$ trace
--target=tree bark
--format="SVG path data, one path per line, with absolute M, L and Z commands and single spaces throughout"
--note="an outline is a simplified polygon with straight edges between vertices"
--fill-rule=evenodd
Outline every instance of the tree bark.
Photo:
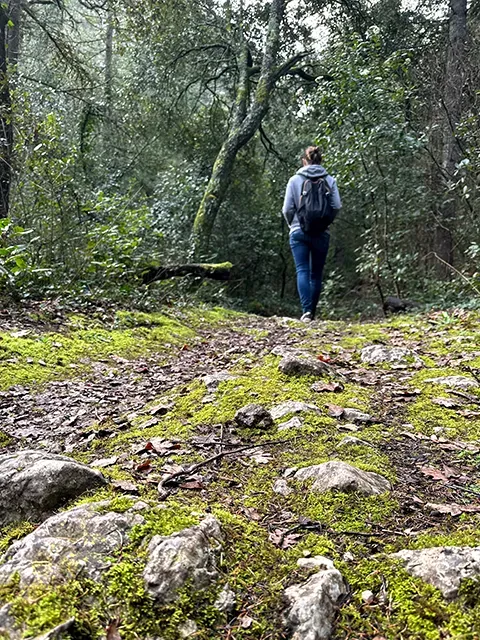
M 216 158 L 211 175 L 195 218 L 193 230 L 193 241 L 194 255 L 196 259 L 203 259 L 208 257 L 210 249 L 210 240 L 214 224 L 227 190 L 238 151 L 248 143 L 258 129 L 268 109 L 269 98 L 279 77 L 275 69 L 280 39 L 280 28 L 284 12 L 286 0 L 272 0 L 268 27 L 259 79 L 252 102 L 249 106 L 249 80 L 251 69 L 248 65 L 248 50 L 244 44 L 242 49 L 240 82 L 237 90 L 232 127 Z
M 462 115 L 462 103 L 465 72 L 465 61 L 467 30 L 467 0 L 449 0 L 450 9 L 447 54 L 444 79 L 443 98 L 442 156 L 441 161 L 444 191 L 444 199 L 438 213 L 438 222 L 435 235 L 435 249 L 440 259 L 449 264 L 453 264 L 454 256 L 452 231 L 454 227 L 457 209 L 457 198 L 452 188 L 456 166 L 461 158 L 461 149 L 458 138 L 457 131 Z M 439 262 L 438 269 L 439 275 L 446 277 L 450 276 L 450 271 L 443 262 Z
M 105 39 L 106 45 L 105 50 L 104 103 L 103 144 L 103 151 L 106 156 L 110 151 L 112 111 L 113 93 L 113 38 L 114 34 L 113 13 L 110 1 L 107 10 L 107 21 Z
M 10 19 L 7 5 L 1 3 L 0 8 L 0 218 L 4 218 L 8 217 L 11 180 L 11 161 L 13 137 L 11 97 L 9 79 L 9 59 L 8 36 L 8 24 Z

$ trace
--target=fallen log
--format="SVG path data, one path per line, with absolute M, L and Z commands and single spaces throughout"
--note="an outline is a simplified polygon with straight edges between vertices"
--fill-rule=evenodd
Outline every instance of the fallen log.
M 174 277 L 179 277 L 187 275 L 193 275 L 197 277 L 207 278 L 224 281 L 229 280 L 231 271 L 233 265 L 229 262 L 215 264 L 189 264 L 162 266 L 152 266 L 144 270 L 142 274 L 142 278 L 143 284 L 149 284 L 155 281 L 164 280 Z

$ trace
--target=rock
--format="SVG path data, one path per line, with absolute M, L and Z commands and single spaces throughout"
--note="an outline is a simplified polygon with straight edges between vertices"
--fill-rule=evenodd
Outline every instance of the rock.
M 287 415 L 292 413 L 296 414 L 297 413 L 308 412 L 321 413 L 321 411 L 316 405 L 312 404 L 308 404 L 303 402 L 290 400 L 280 404 L 273 407 L 270 412 L 271 416 L 274 420 L 281 418 Z
M 361 600 L 367 604 L 371 604 L 374 600 L 375 596 L 371 590 L 364 590 L 361 594 Z
M 188 619 L 182 623 L 178 626 L 177 631 L 180 638 L 183 639 L 190 637 L 196 634 L 198 630 L 197 625 L 194 620 Z
M 347 493 L 350 492 L 357 492 L 367 496 L 380 494 L 390 490 L 391 486 L 388 480 L 382 476 L 376 473 L 363 471 L 346 463 L 339 461 L 331 461 L 321 464 L 302 468 L 297 471 L 293 477 L 294 480 L 303 481 L 309 479 L 314 479 L 311 489 L 312 491 L 325 492 L 329 490 L 336 490 Z
M 335 569 L 333 561 L 323 556 L 317 555 L 316 556 L 299 558 L 297 561 L 297 565 L 302 568 L 312 569 L 323 570 Z
M 212 516 L 207 516 L 199 525 L 188 528 L 169 536 L 154 536 L 150 542 L 148 549 L 149 557 L 143 575 L 147 591 L 159 603 L 169 603 L 175 600 L 177 590 L 187 582 L 195 589 L 204 589 L 219 577 L 215 561 L 215 553 L 222 544 L 222 535 L 219 522 Z
M 215 601 L 213 606 L 218 610 L 223 613 L 227 614 L 231 614 L 235 608 L 236 604 L 236 596 L 235 592 L 231 589 L 228 583 L 226 583 L 220 592 Z
M 49 584 L 62 581 L 81 572 L 82 576 L 97 581 L 112 562 L 111 556 L 128 542 L 128 534 L 133 525 L 143 523 L 144 519 L 140 514 L 127 512 L 123 513 L 110 512 L 102 513 L 99 508 L 108 508 L 108 501 L 101 503 L 90 503 L 53 516 L 47 520 L 34 531 L 21 540 L 11 545 L 1 560 L 0 571 L 0 584 L 7 584 L 17 572 L 22 588 L 37 582 Z
M 23 636 L 23 629 L 19 627 L 17 622 L 13 615 L 10 614 L 12 604 L 6 604 L 0 608 L 0 638 L 6 638 L 6 640 L 21 640 Z
M 287 496 L 293 492 L 293 489 L 289 487 L 288 483 L 287 483 L 286 479 L 282 478 L 278 478 L 274 483 L 273 487 L 273 491 L 278 494 L 285 496 Z
M 450 387 L 454 388 L 463 389 L 475 388 L 480 386 L 478 382 L 474 379 L 470 377 L 462 376 L 445 376 L 443 377 L 431 378 L 426 380 L 426 382 Z
M 355 423 L 370 423 L 375 422 L 375 419 L 370 415 L 353 408 L 345 408 L 341 417 L 346 420 Z
M 337 446 L 340 447 L 352 445 L 355 446 L 366 446 L 374 449 L 373 445 L 365 441 L 360 439 L 353 436 L 345 436 L 339 443 Z
M 42 451 L 24 450 L 14 453 L 0 455 L 0 526 L 13 522 L 25 520 L 42 521 L 70 500 L 78 497 L 87 491 L 103 486 L 107 483 L 101 472 L 95 470 L 70 458 Z
M 238 410 L 235 415 L 235 421 L 239 427 L 249 428 L 269 429 L 273 424 L 273 419 L 271 414 L 263 406 L 256 404 L 249 404 Z
M 396 347 L 390 347 L 383 345 L 369 345 L 371 346 L 364 347 L 361 352 L 361 361 L 368 364 L 393 363 L 403 363 L 408 364 L 412 363 L 417 364 L 423 364 L 422 360 L 412 351 L 406 348 Z
M 289 354 L 284 356 L 279 364 L 279 368 L 281 372 L 287 375 L 295 375 L 300 376 L 304 375 L 323 376 L 330 372 L 330 369 L 327 364 L 310 356 L 301 356 Z
M 58 625 L 46 633 L 36 637 L 34 640 L 66 640 L 72 638 L 70 632 L 73 628 L 75 624 L 75 618 L 71 618 L 62 623 Z
M 342 596 L 347 595 L 347 588 L 339 571 L 333 567 L 314 574 L 308 580 L 301 584 L 295 584 L 285 590 L 284 597 L 287 607 L 283 617 L 284 626 L 291 635 L 292 640 L 329 640 L 333 631 L 333 623 L 337 608 Z
M 480 547 L 435 547 L 416 550 L 403 550 L 390 556 L 400 559 L 404 564 L 408 573 L 421 579 L 439 589 L 447 600 L 451 600 L 457 596 L 460 585 L 463 580 L 476 577 L 480 574 Z
M 282 431 L 292 429 L 301 428 L 303 423 L 302 423 L 301 419 L 296 416 L 294 416 L 289 420 L 278 425 L 278 431 Z
M 207 386 L 207 390 L 210 394 L 216 392 L 221 382 L 234 379 L 232 375 L 226 371 L 220 371 L 212 374 L 203 376 L 200 380 Z

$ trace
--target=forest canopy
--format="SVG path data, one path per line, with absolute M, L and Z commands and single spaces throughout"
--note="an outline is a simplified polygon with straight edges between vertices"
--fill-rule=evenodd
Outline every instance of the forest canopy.
M 388 294 L 428 303 L 478 304 L 480 239 L 478 177 L 480 173 L 479 70 L 479 4 L 465 0 L 404 2 L 397 0 L 292 0 L 252 1 L 180 0 L 10 0 L 0 6 L 0 295 L 14 299 L 61 296 L 83 299 L 131 299 L 144 305 L 192 294 L 214 300 L 227 297 L 246 309 L 266 313 L 289 312 L 295 305 L 294 270 L 287 242 L 288 231 L 280 214 L 286 183 L 299 166 L 302 149 L 313 142 L 323 149 L 325 167 L 337 179 L 344 207 L 333 228 L 322 303 L 324 314 L 344 309 L 373 308 Z M 142 273 L 153 267 L 193 263 L 232 263 L 230 283 L 206 280 L 194 274 L 142 286 Z

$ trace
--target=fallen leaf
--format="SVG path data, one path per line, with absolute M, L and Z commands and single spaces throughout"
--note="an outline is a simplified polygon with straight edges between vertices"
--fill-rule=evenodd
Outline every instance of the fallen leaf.
M 431 477 L 435 480 L 446 482 L 448 482 L 450 476 L 449 471 L 450 471 L 447 467 L 445 471 L 441 471 L 437 469 L 428 467 L 419 467 L 419 471 L 423 474 Z
M 337 382 L 332 382 L 328 383 L 319 381 L 314 383 L 311 387 L 311 390 L 315 392 L 341 392 L 344 388 L 342 384 Z
M 333 417 L 338 418 L 342 416 L 344 412 L 344 408 L 334 404 L 328 404 L 327 407 L 329 416 Z
M 146 460 L 140 463 L 136 466 L 136 470 L 139 471 L 147 471 L 151 470 L 151 460 L 149 459 Z
M 301 534 L 286 534 L 286 530 L 277 529 L 269 534 L 269 540 L 276 546 L 282 549 L 287 549 L 293 546 L 298 543 L 302 536 Z
M 10 333 L 10 336 L 14 338 L 20 338 L 25 337 L 30 334 L 32 333 L 32 331 L 28 329 L 24 329 L 22 330 L 14 331 Z
M 480 512 L 480 505 L 474 504 L 462 505 L 455 503 L 443 504 L 431 503 L 427 503 L 425 506 L 433 512 L 441 514 L 448 514 L 453 516 L 457 516 L 467 512 Z
M 205 485 L 199 480 L 189 480 L 191 481 L 186 481 L 179 485 L 180 489 L 200 490 L 205 489 Z
M 242 507 L 241 510 L 250 520 L 256 521 L 260 521 L 262 517 L 261 515 L 255 508 L 251 507 Z
M 458 403 L 450 399 L 446 398 L 439 397 L 437 398 L 433 398 L 431 402 L 444 407 L 452 409 L 458 407 L 459 405 Z
M 90 466 L 100 468 L 104 468 L 109 466 L 113 466 L 117 462 L 118 458 L 117 456 L 112 456 L 114 457 L 100 459 L 96 459 L 96 460 L 92 462 Z
M 246 629 L 250 628 L 254 621 L 250 616 L 246 615 L 243 616 L 239 618 L 240 626 L 241 628 Z
M 316 358 L 322 362 L 327 362 L 325 363 L 331 362 L 331 357 L 327 355 L 321 354 L 319 354 Z
M 118 628 L 120 623 L 121 622 L 117 619 L 109 621 L 111 622 L 106 626 L 106 640 L 121 640 L 121 637 L 118 631 Z
M 112 482 L 112 487 L 113 485 L 114 490 L 121 492 L 132 494 L 138 494 L 139 492 L 138 487 L 132 482 L 124 480 L 118 480 Z

